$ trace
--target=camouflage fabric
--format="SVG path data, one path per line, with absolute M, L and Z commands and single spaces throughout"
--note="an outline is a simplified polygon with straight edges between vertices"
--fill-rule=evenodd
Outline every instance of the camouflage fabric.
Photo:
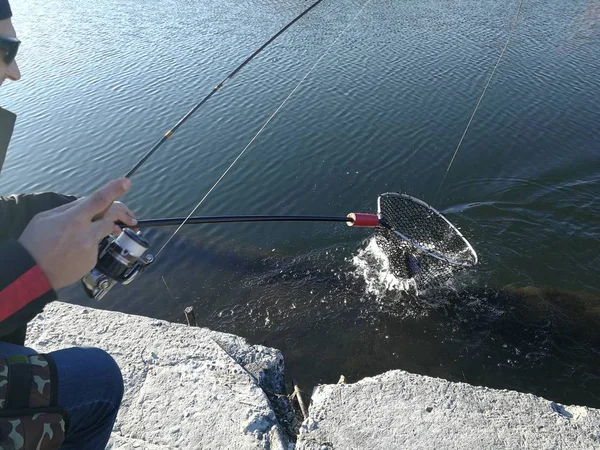
M 64 441 L 65 433 L 65 422 L 61 414 L 57 413 L 37 413 L 37 414 L 13 417 L 0 417 L 0 450 L 58 450 Z
M 7 360 L 3 358 L 0 358 L 0 409 L 4 409 L 5 405 L 8 387 L 8 368 L 9 368 Z
M 9 378 L 9 368 L 10 364 L 29 364 L 31 368 L 31 385 L 28 404 L 29 408 L 39 408 L 51 406 L 51 386 L 50 377 L 51 379 L 50 365 L 45 355 L 33 355 L 28 357 L 24 356 L 11 357 L 7 359 L 5 358 L 0 358 L 0 410 L 5 408 Z
M 29 401 L 29 408 L 41 408 L 51 406 L 51 379 L 50 366 L 46 358 L 42 355 L 33 355 L 29 357 L 29 363 L 32 368 L 31 387 Z
M 56 372 L 49 356 L 45 355 L 33 355 L 31 356 L 12 356 L 8 358 L 0 358 L 0 450 L 52 450 L 60 448 L 65 439 L 67 426 L 66 413 L 58 408 L 56 404 L 58 386 L 56 378 Z M 26 409 L 15 410 L 15 403 L 19 404 Z M 29 374 L 29 380 L 23 377 L 19 374 Z

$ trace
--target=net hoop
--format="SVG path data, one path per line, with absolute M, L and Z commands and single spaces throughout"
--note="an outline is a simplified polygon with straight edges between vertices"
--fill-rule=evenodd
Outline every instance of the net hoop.
M 388 192 L 379 195 L 377 202 L 377 212 L 384 226 L 405 241 L 420 251 L 432 257 L 456 267 L 469 268 L 475 266 L 478 262 L 478 257 L 476 251 L 458 229 L 442 214 L 430 205 L 419 199 L 409 195 L 393 192 Z M 405 235 L 385 223 L 385 218 L 382 214 L 381 207 L 381 196 L 396 196 L 404 198 L 423 206 L 443 219 L 454 233 L 461 238 L 465 246 L 465 249 L 469 251 L 473 258 L 473 262 L 463 262 L 457 261 L 440 254 L 427 249 Z

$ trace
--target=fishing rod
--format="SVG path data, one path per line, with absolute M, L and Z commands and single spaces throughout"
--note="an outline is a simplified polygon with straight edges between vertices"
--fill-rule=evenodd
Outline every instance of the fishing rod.
M 237 75 L 241 70 L 267 47 L 297 22 L 320 4 L 324 0 L 317 0 L 300 14 L 282 28 L 249 56 L 219 83 L 198 103 L 176 123 L 177 124 L 167 131 L 161 138 L 126 174 L 124 178 L 130 178 L 178 129 L 197 111 L 231 79 Z
M 366 0 L 355 16 L 321 55 L 295 87 L 193 209 L 186 218 L 149 219 L 138 221 L 138 227 L 178 226 L 157 254 L 165 248 L 181 228 L 187 224 L 248 222 L 343 222 L 352 227 L 380 228 L 389 232 L 395 247 L 409 245 L 408 249 L 431 258 L 420 262 L 413 256 L 408 262 L 412 275 L 425 274 L 427 278 L 433 273 L 431 268 L 440 263 L 454 267 L 471 267 L 477 264 L 477 256 L 473 248 L 457 229 L 443 215 L 421 200 L 404 194 L 392 193 L 381 194 L 378 198 L 378 214 L 352 213 L 344 217 L 336 216 L 234 216 L 192 217 L 195 212 L 289 100 L 372 0 Z M 155 260 L 155 256 L 148 252 L 150 244 L 141 234 L 125 227 L 119 236 L 109 236 L 101 242 L 97 266 L 81 280 L 88 296 L 100 300 L 116 283 L 129 284 Z M 180 126 L 221 88 L 225 82 L 234 76 L 259 53 L 294 24 L 324 0 L 318 0 L 278 32 L 234 70 L 191 110 L 146 153 L 125 176 L 130 178 L 141 166 Z
M 101 241 L 97 266 L 81 280 L 87 294 L 94 299 L 101 299 L 117 283 L 128 284 L 148 266 L 154 262 L 154 256 L 148 253 L 149 243 L 141 234 L 125 228 L 117 238 L 110 236 Z M 319 5 L 324 0 L 317 0 L 282 28 L 251 54 L 219 83 L 189 111 L 150 148 L 126 174 L 124 178 L 131 178 L 150 157 L 196 112 L 226 84 L 267 47 L 296 23 Z M 316 66 L 315 64 L 287 98 L 232 164 L 211 188 L 210 193 L 242 155 L 265 127 Z M 179 222 L 179 227 L 184 225 L 204 200 L 208 193 L 196 207 L 188 217 Z M 158 253 L 166 246 L 177 232 L 178 228 L 167 241 Z M 318 63 L 331 48 L 333 43 L 317 62 Z M 347 26 L 334 42 L 335 43 L 348 27 Z M 368 0 L 361 10 L 368 4 L 372 0 Z
M 315 69 L 355 21 L 358 17 L 373 0 L 366 0 L 362 6 L 346 26 L 328 46 L 325 50 L 308 71 L 296 85 L 250 140 L 246 146 L 241 151 L 211 187 L 190 212 L 185 220 L 171 235 L 158 251 L 157 256 L 161 253 L 186 223 L 193 215 L 220 183 L 242 157 L 271 122 L 284 107 L 290 99 L 298 90 Z

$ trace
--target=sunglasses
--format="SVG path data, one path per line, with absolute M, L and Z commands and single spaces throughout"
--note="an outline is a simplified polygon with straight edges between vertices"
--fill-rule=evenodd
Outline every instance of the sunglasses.
M 16 38 L 0 36 L 0 50 L 3 54 L 2 58 L 8 67 L 14 61 L 18 51 L 21 42 Z

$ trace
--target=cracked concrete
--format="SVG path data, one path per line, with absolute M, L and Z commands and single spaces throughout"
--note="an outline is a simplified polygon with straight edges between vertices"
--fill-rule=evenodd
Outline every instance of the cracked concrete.
M 600 411 L 584 407 L 560 405 L 533 395 L 504 390 L 497 390 L 418 375 L 396 370 L 352 384 L 325 385 L 317 387 L 312 396 L 309 416 L 300 429 L 296 450 L 361 449 L 515 449 L 600 449 Z
M 277 394 L 283 394 L 284 372 L 283 356 L 277 350 L 249 344 L 241 337 L 152 319 L 58 303 L 54 303 L 30 323 L 27 345 L 43 353 L 71 346 L 94 346 L 107 350 L 119 363 L 125 380 L 125 397 L 108 448 L 112 450 L 223 449 L 292 450 L 294 446 L 288 443 L 275 414 Z M 352 384 L 325 385 L 316 387 L 312 396 L 309 413 L 299 432 L 296 450 L 386 449 L 514 449 L 600 449 L 600 411 L 580 406 L 561 405 L 529 394 L 471 386 L 396 370 Z
M 287 448 L 287 441 L 281 432 L 274 412 L 260 382 L 266 372 L 271 375 L 268 389 L 278 389 L 279 379 L 283 384 L 283 358 L 278 351 L 260 346 L 252 346 L 240 337 L 142 317 L 92 309 L 56 302 L 46 307 L 45 311 L 30 323 L 27 345 L 42 353 L 72 346 L 93 346 L 106 350 L 115 358 L 122 370 L 125 384 L 124 400 L 114 430 L 109 449 L 163 449 L 172 448 L 195 449 L 263 449 L 282 450 Z M 247 371 L 243 366 L 244 362 L 252 363 Z

